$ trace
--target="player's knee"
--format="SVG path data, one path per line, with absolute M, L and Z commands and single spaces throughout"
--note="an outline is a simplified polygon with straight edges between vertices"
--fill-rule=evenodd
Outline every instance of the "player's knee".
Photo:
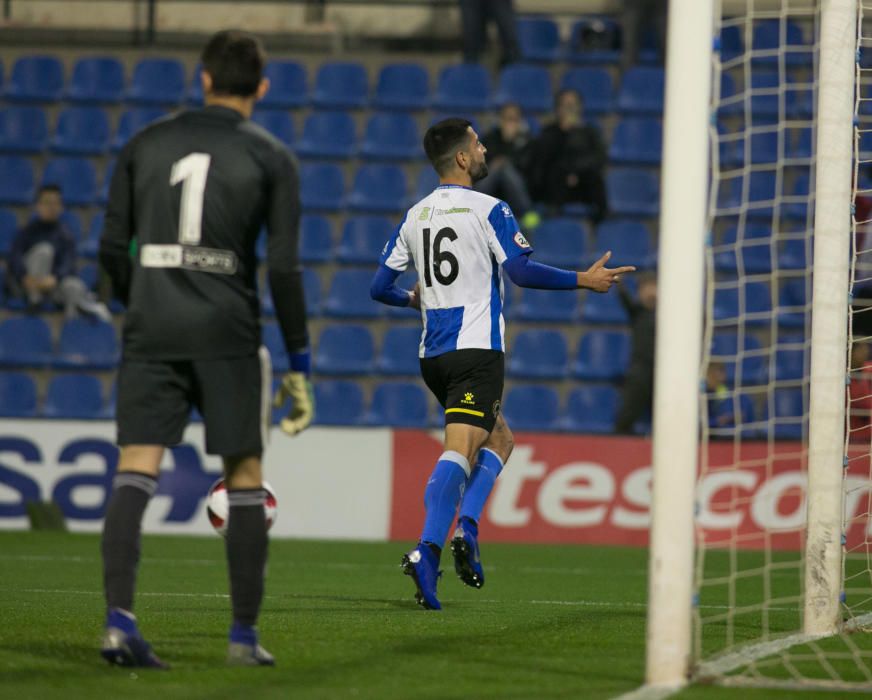
M 497 453 L 504 464 L 509 459 L 514 447 L 514 438 L 511 430 L 501 415 L 497 421 L 488 441 L 487 447 Z

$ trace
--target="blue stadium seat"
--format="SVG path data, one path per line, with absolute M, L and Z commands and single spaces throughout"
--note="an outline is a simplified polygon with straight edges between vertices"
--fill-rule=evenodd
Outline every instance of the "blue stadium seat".
M 0 256 L 8 255 L 13 240 L 17 234 L 18 230 L 18 222 L 17 217 L 13 211 L 9 209 L 0 209 Z
M 813 132 L 811 127 L 802 127 L 788 130 L 788 136 L 786 154 L 788 158 L 806 161 L 812 157 L 813 153 L 812 147 L 813 141 Z
M 502 408 L 506 420 L 514 431 L 549 431 L 557 428 L 558 410 L 559 399 L 557 393 L 549 387 L 538 385 L 524 385 L 513 387 L 506 392 Z
M 269 321 L 262 324 L 262 344 L 266 347 L 269 352 L 271 357 L 272 371 L 275 373 L 283 373 L 289 371 L 289 360 L 283 337 L 280 329 L 277 323 L 273 321 Z
M 778 152 L 779 140 L 777 126 L 773 126 L 771 130 L 757 131 L 751 134 L 750 143 L 746 157 L 746 135 L 731 141 L 723 141 L 721 159 L 725 165 L 738 167 L 746 164 L 755 165 L 778 162 L 779 158 Z M 787 143 L 785 141 L 785 153 Z
M 576 269 L 587 256 L 588 251 L 587 232 L 581 223 L 572 219 L 558 218 L 544 220 L 536 230 L 534 242 L 534 259 L 545 264 Z
M 528 17 L 517 20 L 517 30 L 522 60 L 551 63 L 559 60 L 561 56 L 560 36 L 557 24 L 552 19 L 545 17 Z
M 119 151 L 133 135 L 149 124 L 166 115 L 165 111 L 158 107 L 135 107 L 125 110 L 120 116 L 116 133 L 111 145 L 112 151 Z
M 560 419 L 560 428 L 569 432 L 605 434 L 614 432 L 618 403 L 618 392 L 615 387 L 608 385 L 590 385 L 586 384 L 572 391 L 568 397 L 565 416 Z
M 737 287 L 722 287 L 715 290 L 714 299 L 714 318 L 716 322 L 731 323 L 739 323 L 740 321 L 749 326 L 768 326 L 771 318 L 771 297 L 768 283 L 762 282 L 748 282 Z
M 75 211 L 67 209 L 60 215 L 60 223 L 67 228 L 69 232 L 74 238 L 77 243 L 81 242 L 83 235 L 83 231 L 80 217 Z
M 627 265 L 633 265 L 641 269 L 654 267 L 656 260 L 656 254 L 652 249 L 648 229 L 640 220 L 614 219 L 608 219 L 597 226 L 593 253 L 588 259 L 591 264 L 610 250 L 614 254 L 610 262 L 610 266 Z
M 439 186 L 439 177 L 431 167 L 423 167 L 419 172 L 416 180 L 415 189 L 413 196 L 409 203 L 410 206 L 432 193 L 435 188 Z
M 94 290 L 96 287 L 98 279 L 98 266 L 94 263 L 85 263 L 79 267 L 78 273 L 78 277 L 82 279 L 88 289 Z
M 369 164 L 361 167 L 356 173 L 353 186 L 346 203 L 347 207 L 353 211 L 383 213 L 396 213 L 404 211 L 407 197 L 407 185 L 404 171 L 398 166 L 386 164 Z
M 604 68 L 586 67 L 579 67 L 568 70 L 564 73 L 560 82 L 560 89 L 572 89 L 579 93 L 583 98 L 585 113 L 591 115 L 605 114 L 612 111 L 614 106 L 614 89 L 611 75 Z
M 783 217 L 797 219 L 804 223 L 807 219 L 810 205 L 810 184 L 809 171 L 801 172 L 795 177 L 792 185 L 790 186 L 789 191 L 782 199 L 781 213 Z
M 101 385 L 96 376 L 77 374 L 55 375 L 49 383 L 42 413 L 43 417 L 52 418 L 83 419 L 97 419 L 103 417 L 103 402 Z
M 116 57 L 102 56 L 91 56 L 82 58 L 75 62 L 70 82 L 65 92 L 65 99 L 74 102 L 99 103 L 111 103 L 121 101 L 125 85 L 124 67 Z
M 507 354 L 506 372 L 511 377 L 541 379 L 560 379 L 566 376 L 568 363 L 568 349 L 563 333 L 553 330 L 526 330 L 516 335 Z
M 119 350 L 114 326 L 110 323 L 87 318 L 74 318 L 66 321 L 62 327 L 56 355 L 52 365 L 59 368 L 110 369 L 116 367 L 119 359 Z
M 756 274 L 772 272 L 771 248 L 771 227 L 762 223 L 749 222 L 743 232 L 743 239 L 740 247 L 743 269 L 746 274 Z M 737 242 L 738 230 L 736 226 L 732 226 L 725 231 L 719 244 L 713 248 L 715 266 L 718 271 L 736 274 L 738 270 Z
M 620 56 L 620 50 L 621 30 L 619 25 L 613 18 L 602 16 L 589 16 L 575 22 L 572 27 L 568 50 L 568 57 L 571 62 L 581 64 L 601 64 L 618 63 Z
M 82 241 L 79 246 L 79 253 L 84 257 L 94 259 L 97 257 L 99 249 L 99 243 L 103 228 L 104 222 L 104 214 L 101 210 L 93 214 L 90 222 L 88 235 Z
M 805 326 L 808 298 L 806 292 L 806 280 L 802 278 L 793 278 L 785 281 L 781 286 L 779 296 L 778 320 L 779 326 L 801 328 Z
M 64 71 L 62 62 L 56 56 L 40 55 L 19 57 L 13 66 L 9 81 L 3 93 L 4 98 L 11 101 L 54 102 L 61 98 L 64 85 Z
M 35 316 L 10 317 L 0 324 L 0 365 L 42 367 L 47 366 L 51 359 L 53 349 L 51 335 L 48 325 L 42 318 Z
M 314 385 L 315 399 L 315 425 L 362 425 L 364 417 L 364 402 L 362 390 L 356 382 L 345 380 L 321 380 Z
M 764 170 L 757 171 L 747 171 L 749 179 L 747 199 L 743 197 L 743 175 L 725 178 L 720 181 L 721 186 L 719 194 L 718 207 L 722 209 L 735 210 L 735 215 L 743 207 L 747 207 L 749 216 L 759 218 L 768 218 L 772 216 L 772 205 L 776 195 L 776 179 L 774 171 Z
M 341 324 L 343 325 L 327 325 L 321 332 L 314 357 L 314 368 L 320 374 L 340 375 L 351 374 L 368 374 L 373 373 L 375 352 L 372 334 L 367 327 L 360 325 Z
M 744 334 L 743 349 L 739 354 L 739 341 L 737 332 L 720 330 L 715 332 L 712 340 L 711 355 L 711 361 L 722 364 L 725 371 L 727 384 L 731 386 L 743 387 L 756 386 L 766 383 L 768 375 L 767 367 L 768 361 L 766 351 L 763 350 L 759 340 L 751 334 Z
M 560 291 L 525 288 L 521 290 L 519 303 L 510 306 L 510 318 L 532 322 L 572 322 L 578 320 L 579 310 L 579 293 L 574 291 Z
M 807 246 L 810 246 L 811 242 L 806 240 L 803 233 L 803 238 L 794 238 L 783 241 L 781 251 L 778 257 L 778 266 L 779 270 L 802 270 L 806 269 L 810 258 L 810 251 L 807 251 Z
M 112 158 L 105 165 L 102 183 L 97 194 L 97 203 L 104 206 L 108 201 L 108 195 L 116 163 L 116 159 Z
M 39 153 L 45 150 L 48 139 L 48 126 L 45 112 L 43 108 L 34 106 L 18 106 L 12 105 L 0 110 L 0 153 Z
M 340 111 L 312 112 L 306 119 L 301 137 L 295 148 L 296 153 L 302 158 L 331 158 L 344 159 L 349 158 L 355 153 L 357 146 L 356 129 L 354 119 L 348 112 Z
M 373 267 L 364 269 L 338 269 L 334 274 L 327 297 L 324 303 L 324 314 L 333 317 L 350 317 L 373 318 L 382 315 L 382 305 L 371 299 L 369 291 L 373 276 Z
M 145 58 L 136 63 L 130 85 L 125 94 L 126 101 L 145 104 L 178 104 L 184 99 L 186 83 L 184 66 L 179 60 L 165 58 Z
M 775 380 L 781 382 L 795 382 L 803 379 L 807 376 L 806 359 L 806 345 L 803 335 L 788 334 L 790 335 L 779 335 L 778 344 L 775 355 Z
M 629 323 L 629 316 L 617 290 L 613 290 L 608 293 L 603 294 L 586 291 L 582 308 L 582 320 L 587 323 L 594 324 L 603 324 L 624 325 Z M 633 276 L 627 276 L 620 283 L 627 287 L 631 295 L 635 295 L 636 284 Z
M 326 62 L 321 64 L 316 76 L 314 88 L 312 94 L 312 102 L 317 108 L 338 109 L 352 109 L 365 107 L 368 99 L 368 78 L 365 68 L 360 63 L 344 62 Z
M 755 24 L 753 34 L 753 52 L 771 52 L 770 55 L 755 55 L 752 59 L 752 64 L 770 66 L 777 69 L 780 55 L 783 55 L 785 64 L 789 66 L 811 66 L 814 47 L 804 39 L 802 28 L 797 23 L 784 18 L 784 33 L 786 41 L 781 40 L 782 27 L 779 19 L 758 20 Z
M 609 208 L 615 215 L 630 216 L 655 216 L 659 210 L 659 181 L 654 174 L 646 170 L 640 170 L 628 168 L 610 168 L 607 174 L 607 188 L 609 195 Z
M 580 341 L 576 358 L 572 368 L 573 375 L 578 379 L 600 381 L 607 381 L 620 379 L 625 374 L 629 360 L 630 346 L 629 336 L 622 332 L 593 330 L 584 334 Z
M 342 207 L 345 186 L 342 172 L 338 165 L 326 163 L 308 163 L 301 166 L 300 184 L 300 195 L 303 208 L 319 210 L 336 211 Z
M 273 59 L 267 64 L 264 74 L 270 81 L 270 89 L 259 103 L 260 107 L 280 109 L 295 109 L 305 106 L 308 101 L 308 90 L 306 70 L 303 65 L 295 61 Z
M 311 269 L 304 268 L 303 273 L 303 279 L 304 291 L 306 302 L 307 315 L 311 317 L 320 316 L 322 309 L 322 292 L 321 281 L 318 273 Z
M 411 382 L 391 382 L 377 385 L 374 391 L 370 410 L 364 419 L 368 425 L 379 426 L 389 426 L 397 428 L 417 428 L 422 429 L 428 427 L 428 397 L 424 390 L 419 384 Z
M 501 71 L 497 88 L 493 95 L 493 107 L 499 107 L 508 103 L 518 103 L 525 112 L 545 112 L 553 109 L 553 97 L 551 87 L 550 75 L 547 69 L 543 67 L 520 64 L 513 64 L 507 66 Z
M 373 107 L 386 110 L 422 110 L 427 108 L 429 99 L 429 76 L 425 68 L 419 64 L 391 64 L 383 66 L 379 73 L 373 101 Z
M 101 155 L 107 152 L 111 131 L 108 117 L 105 111 L 99 107 L 79 106 L 66 108 L 60 112 L 55 133 L 50 143 L 51 148 L 55 153 L 75 155 Z
M 204 99 L 201 76 L 202 68 L 202 64 L 198 61 L 192 74 L 188 89 L 186 95 L 186 101 L 193 106 L 202 106 Z
M 659 120 L 655 118 L 624 118 L 619 121 L 613 133 L 609 151 L 610 162 L 619 163 L 660 164 L 662 152 L 662 126 Z
M 368 121 L 360 149 L 360 157 L 371 160 L 410 160 L 424 157 L 421 139 L 416 122 L 409 114 L 401 113 L 375 113 Z
M 36 388 L 33 379 L 27 374 L 20 372 L 0 372 L 0 416 L 7 418 L 25 418 L 36 417 Z
M 94 203 L 97 195 L 96 186 L 96 173 L 93 165 L 88 159 L 80 157 L 60 157 L 48 161 L 43 172 L 42 184 L 55 184 L 61 188 L 64 204 L 74 206 L 88 206 Z
M 720 44 L 721 60 L 723 62 L 731 61 L 744 53 L 743 28 L 737 25 L 729 25 L 721 28 Z
M 751 76 L 751 113 L 756 121 L 759 117 L 778 117 L 780 107 L 780 97 L 779 92 L 783 91 L 785 95 L 785 110 L 788 117 L 809 117 L 812 113 L 812 95 L 810 88 L 800 87 L 789 73 L 786 84 L 782 85 L 778 71 L 754 70 Z
M 417 327 L 400 326 L 388 328 L 384 335 L 381 350 L 376 363 L 376 368 L 379 373 L 390 375 L 411 375 L 416 376 L 420 373 L 419 356 L 419 349 L 421 337 L 421 329 Z
M 341 242 L 337 250 L 337 260 L 342 263 L 375 265 L 379 258 L 380 253 L 386 242 L 396 228 L 387 217 L 379 216 L 365 216 L 351 216 L 346 219 Z
M 31 205 L 34 198 L 34 179 L 32 167 L 29 160 L 20 156 L 0 156 L 0 204 L 21 205 Z
M 659 115 L 663 113 L 664 69 L 657 67 L 638 66 L 628 69 L 624 74 L 618 97 L 618 109 L 623 112 Z
M 288 112 L 280 110 L 267 110 L 257 109 L 252 116 L 252 121 L 262 127 L 271 134 L 287 145 L 292 145 L 295 139 L 294 124 L 292 118 Z
M 489 74 L 485 68 L 478 64 L 460 64 L 443 68 L 439 76 L 438 82 L 431 103 L 433 109 L 449 112 L 458 110 L 481 111 L 485 110 L 489 107 L 491 90 Z
M 803 392 L 801 388 L 781 388 L 775 390 L 773 399 L 774 403 L 774 435 L 776 439 L 787 439 L 798 440 L 802 438 L 804 409 Z
M 300 259 L 305 263 L 326 263 L 332 258 L 332 229 L 330 221 L 325 217 L 317 215 L 302 215 L 300 223 Z

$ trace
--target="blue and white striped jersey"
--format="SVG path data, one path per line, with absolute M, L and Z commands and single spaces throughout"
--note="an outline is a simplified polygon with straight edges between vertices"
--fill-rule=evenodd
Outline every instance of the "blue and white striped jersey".
M 470 348 L 504 350 L 504 321 L 502 313 L 504 291 L 501 266 L 507 260 L 533 251 L 524 237 L 509 206 L 498 199 L 462 186 L 442 185 L 412 207 L 385 246 L 380 261 L 397 272 L 405 271 L 411 261 L 418 270 L 423 328 L 419 357 L 432 357 L 454 350 Z

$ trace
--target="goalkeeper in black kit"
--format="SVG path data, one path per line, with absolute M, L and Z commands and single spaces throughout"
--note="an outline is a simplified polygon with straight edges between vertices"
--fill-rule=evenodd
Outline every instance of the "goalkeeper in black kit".
M 262 347 L 255 247 L 262 225 L 268 233 L 268 280 L 291 365 L 274 400 L 278 406 L 292 400 L 292 409 L 280 426 L 291 436 L 308 427 L 313 415 L 306 315 L 298 253 L 299 187 L 296 161 L 281 143 L 249 120 L 255 103 L 270 87 L 263 75 L 265 56 L 258 39 L 238 31 L 223 31 L 211 37 L 202 54 L 202 79 L 206 106 L 162 119 L 137 134 L 121 152 L 112 178 L 99 259 L 112 282 L 114 294 L 126 304 L 116 415 L 120 454 L 101 539 L 107 615 L 101 655 L 113 664 L 166 668 L 139 633 L 133 607 L 142 515 L 157 486 L 164 448 L 180 443 L 193 406 L 204 416 L 206 452 L 222 456 L 230 506 L 226 542 L 232 608 L 228 660 L 233 665 L 273 665 L 273 657 L 259 645 L 255 627 L 263 595 L 267 547 L 261 455 L 266 445 L 271 412 L 271 369 L 269 353 Z

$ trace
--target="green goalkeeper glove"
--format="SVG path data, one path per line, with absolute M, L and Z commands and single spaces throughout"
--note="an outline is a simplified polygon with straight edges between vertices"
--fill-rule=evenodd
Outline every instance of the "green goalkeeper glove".
M 288 435 L 293 436 L 301 432 L 309 426 L 313 420 L 315 407 L 313 388 L 308 376 L 304 373 L 291 371 L 284 375 L 274 397 L 273 403 L 276 408 L 281 408 L 289 398 L 293 404 L 289 415 L 281 419 L 280 424 L 281 429 Z

